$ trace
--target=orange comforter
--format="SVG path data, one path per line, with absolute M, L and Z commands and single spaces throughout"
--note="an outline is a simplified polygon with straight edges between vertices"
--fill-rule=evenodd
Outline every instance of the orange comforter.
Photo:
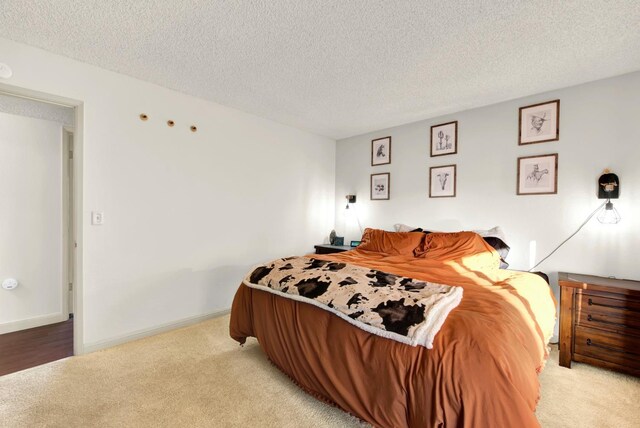
M 414 347 L 370 334 L 319 308 L 241 285 L 233 301 L 230 329 L 231 336 L 242 344 L 248 336 L 256 337 L 270 360 L 306 391 L 323 400 L 332 403 L 374 425 L 384 427 L 539 427 L 534 412 L 539 395 L 538 375 L 547 356 L 547 346 L 555 321 L 555 302 L 545 281 L 534 274 L 494 269 L 495 253 L 485 248 L 479 252 L 480 241 L 474 239 L 442 252 L 434 240 L 424 252 L 392 254 L 357 249 L 349 252 L 312 257 L 351 263 L 418 279 L 463 287 L 464 295 L 461 304 L 452 311 L 434 341 L 434 348 Z

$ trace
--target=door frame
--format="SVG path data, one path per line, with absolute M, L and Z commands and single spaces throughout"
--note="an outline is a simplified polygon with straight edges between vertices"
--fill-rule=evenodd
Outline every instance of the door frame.
M 73 184 L 72 206 L 70 211 L 73 219 L 73 227 L 71 233 L 64 233 L 63 242 L 69 241 L 70 236 L 75 236 L 75 249 L 73 259 L 73 277 L 74 281 L 72 293 L 74 305 L 74 326 L 73 331 L 74 355 L 84 354 L 84 318 L 83 295 L 83 229 L 84 219 L 82 207 L 83 203 L 83 164 L 84 130 L 84 105 L 82 101 L 11 85 L 0 83 L 0 92 L 7 95 L 30 99 L 36 101 L 73 108 L 75 113 L 75 122 L 73 132 L 73 151 L 74 155 L 72 176 Z M 63 301 L 63 310 L 67 311 L 68 301 Z M 67 275 L 63 283 L 63 287 L 68 287 Z
M 74 273 L 73 268 L 75 260 L 74 256 L 75 250 L 75 243 L 73 203 L 74 196 L 73 191 L 74 187 L 73 168 L 73 147 L 75 129 L 71 127 L 63 126 L 62 131 L 63 185 L 63 189 L 62 193 L 63 201 L 63 247 L 62 292 L 62 303 L 63 315 L 67 318 L 70 313 L 73 313 L 73 295 Z M 71 286 L 71 294 L 69 289 Z

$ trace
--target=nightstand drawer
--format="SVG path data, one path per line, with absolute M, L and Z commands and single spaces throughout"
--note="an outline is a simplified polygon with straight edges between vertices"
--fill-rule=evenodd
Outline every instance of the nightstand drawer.
M 576 316 L 575 321 L 577 325 L 586 327 L 602 329 L 621 334 L 628 334 L 640 336 L 640 300 L 630 296 L 618 295 L 607 293 L 588 292 L 577 294 Z
M 575 332 L 575 354 L 581 355 L 616 364 L 636 370 L 640 370 L 640 338 L 631 337 L 583 327 L 576 325 Z
M 593 292 L 581 294 L 580 308 L 602 313 L 620 313 L 628 311 L 635 313 L 635 316 L 640 316 L 640 300 L 631 299 L 621 295 L 619 297 L 613 297 L 611 294 L 601 293 L 596 294 Z
M 598 311 L 588 307 L 583 307 L 579 312 L 576 321 L 576 325 L 591 328 L 602 329 L 621 334 L 628 334 L 640 336 L 640 316 L 632 316 L 633 314 L 628 311 L 623 310 L 611 311 Z

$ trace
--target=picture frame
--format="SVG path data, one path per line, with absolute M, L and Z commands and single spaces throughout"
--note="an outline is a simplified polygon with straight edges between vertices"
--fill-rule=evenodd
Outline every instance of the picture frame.
M 429 179 L 429 197 L 432 198 L 456 197 L 457 165 L 455 164 L 450 165 L 436 166 L 430 168 Z
M 456 154 L 457 153 L 458 133 L 458 121 L 454 121 L 431 126 L 430 145 L 430 156 L 432 157 Z
M 519 157 L 517 161 L 517 195 L 530 195 L 557 194 L 558 186 L 558 153 L 553 154 L 537 155 L 533 156 Z
M 391 143 L 392 139 L 390 135 L 386 137 L 379 138 L 371 141 L 371 166 L 385 165 L 391 163 Z
M 523 145 L 541 143 L 555 141 L 559 140 L 560 108 L 560 99 L 554 100 L 522 107 L 519 110 L 519 137 L 518 144 Z
M 370 196 L 371 200 L 390 200 L 390 173 L 379 173 L 377 174 L 371 174 L 370 183 Z

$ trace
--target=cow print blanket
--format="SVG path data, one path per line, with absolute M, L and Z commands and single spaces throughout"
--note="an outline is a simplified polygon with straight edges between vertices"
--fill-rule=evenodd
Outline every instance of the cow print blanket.
M 431 350 L 435 336 L 440 329 L 450 311 L 460 303 L 464 291 L 461 287 L 451 286 L 421 281 L 350 264 L 320 260 L 306 257 L 291 257 L 277 260 L 255 267 L 245 279 L 244 284 L 252 288 L 263 290 L 288 298 L 312 304 L 335 314 L 356 326 L 368 332 L 414 346 L 421 345 Z

